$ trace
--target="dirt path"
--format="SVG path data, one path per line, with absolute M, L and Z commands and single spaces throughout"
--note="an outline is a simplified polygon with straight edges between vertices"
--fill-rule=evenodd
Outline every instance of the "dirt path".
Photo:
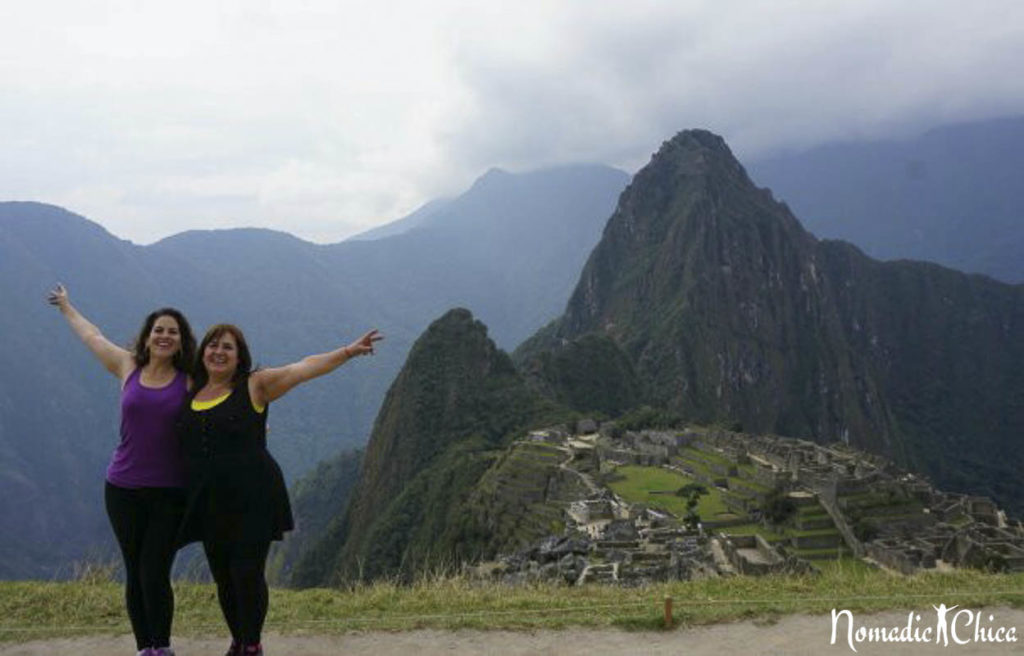
M 329 636 L 268 635 L 264 640 L 268 656 L 335 656 L 339 654 L 371 654 L 375 656 L 464 656 L 486 654 L 509 656 L 615 656 L 636 654 L 646 656 L 723 656 L 728 653 L 749 656 L 817 656 L 823 654 L 855 654 L 846 643 L 844 623 L 837 644 L 831 646 L 831 617 L 827 616 L 789 616 L 770 626 L 761 626 L 748 622 L 653 633 L 575 629 L 560 631 L 515 632 L 446 631 L 374 632 Z M 986 655 L 1024 654 L 1024 609 L 985 609 L 983 626 L 1015 628 L 1018 642 L 973 642 L 945 647 L 940 644 L 855 642 L 857 656 L 929 654 Z M 31 656 L 57 654 L 81 656 L 113 656 L 134 654 L 133 643 L 129 636 L 64 639 L 0 646 L 0 656 Z M 179 656 L 221 656 L 227 643 L 224 638 L 181 639 L 174 644 Z M 901 627 L 907 624 L 907 612 L 889 612 L 855 617 L 855 627 Z M 921 628 L 935 624 L 935 611 L 922 612 Z M 973 636 L 970 629 L 958 631 L 961 638 Z M 988 622 L 988 615 L 994 615 L 995 622 Z

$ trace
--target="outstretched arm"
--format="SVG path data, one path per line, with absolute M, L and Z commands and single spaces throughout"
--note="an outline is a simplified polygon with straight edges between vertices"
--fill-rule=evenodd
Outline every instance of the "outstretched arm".
M 297 362 L 280 367 L 259 370 L 252 375 L 249 382 L 251 399 L 258 405 L 264 405 L 281 397 L 296 386 L 314 378 L 327 374 L 354 357 L 374 353 L 374 343 L 384 338 L 376 330 L 372 330 L 345 347 L 328 352 L 309 356 Z
M 125 349 L 114 344 L 107 339 L 98 328 L 84 317 L 70 302 L 67 290 L 59 283 L 48 295 L 48 302 L 58 308 L 72 329 L 82 341 L 110 373 L 123 380 L 129 375 L 135 365 L 131 354 Z

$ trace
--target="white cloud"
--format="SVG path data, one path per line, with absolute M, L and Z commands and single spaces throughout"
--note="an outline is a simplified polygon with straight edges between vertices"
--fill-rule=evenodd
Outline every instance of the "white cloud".
M 666 139 L 682 128 L 706 127 L 723 134 L 741 157 L 833 139 L 898 134 L 944 122 L 1024 112 L 1024 84 L 1016 69 L 1024 57 L 1024 3 L 994 0 L 969 7 L 952 1 L 714 2 L 645 1 L 626 3 L 527 0 L 519 2 L 275 2 L 268 0 L 163 3 L 148 1 L 80 3 L 44 1 L 0 8 L 0 199 L 34 199 L 59 203 L 99 221 L 117 235 L 145 243 L 185 228 L 255 225 L 288 230 L 301 237 L 329 242 L 406 213 L 432 197 L 457 192 L 490 166 L 524 169 L 570 161 L 597 161 L 635 169 Z

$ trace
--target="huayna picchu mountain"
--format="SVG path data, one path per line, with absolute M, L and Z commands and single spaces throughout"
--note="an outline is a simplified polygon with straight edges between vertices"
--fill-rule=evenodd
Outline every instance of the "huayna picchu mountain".
M 431 324 L 411 349 L 408 359 L 387 393 L 365 451 L 361 471 L 346 512 L 328 526 L 323 536 L 297 563 L 291 580 L 298 586 L 411 574 L 425 568 L 478 557 L 488 538 L 464 509 L 473 488 L 521 427 L 555 418 L 559 411 L 527 386 L 507 354 L 497 348 L 487 335 L 487 328 L 465 309 L 453 309 Z
M 641 403 L 674 411 L 690 421 L 740 424 L 746 431 L 775 433 L 826 442 L 838 440 L 892 457 L 903 465 L 930 475 L 941 487 L 990 495 L 1017 513 L 1024 509 L 1024 485 L 1019 474 L 1024 461 L 1019 442 L 1024 432 L 1024 285 L 1011 285 L 922 262 L 875 262 L 848 243 L 816 240 L 769 190 L 756 188 L 720 136 L 691 129 L 666 142 L 628 186 L 589 259 L 564 314 L 517 350 L 515 359 L 541 389 L 578 410 L 616 414 Z M 616 380 L 596 382 L 586 372 L 621 371 Z

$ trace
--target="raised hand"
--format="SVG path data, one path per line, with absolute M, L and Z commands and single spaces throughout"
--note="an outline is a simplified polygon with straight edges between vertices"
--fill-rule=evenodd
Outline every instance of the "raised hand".
M 382 340 L 383 336 L 379 334 L 379 330 L 375 329 L 368 332 L 351 344 L 346 347 L 346 351 L 350 357 L 365 355 L 370 355 L 374 354 L 374 347 L 375 343 Z
M 69 303 L 69 297 L 66 288 L 60 283 L 58 283 L 55 288 L 48 293 L 47 298 L 48 303 L 62 309 Z
M 123 382 L 135 367 L 135 363 L 132 356 L 127 350 L 112 343 L 106 338 L 98 328 L 87 319 L 71 304 L 67 290 L 62 284 L 58 283 L 54 289 L 50 291 L 47 297 L 47 302 L 58 308 L 70 327 L 108 371 L 119 378 Z
M 356 356 L 373 354 L 375 343 L 383 339 L 375 328 L 347 346 L 324 353 L 308 356 L 297 362 L 279 367 L 266 368 L 255 372 L 249 377 L 250 394 L 253 401 L 260 405 L 264 405 L 281 397 L 296 386 L 312 379 L 329 373 Z

